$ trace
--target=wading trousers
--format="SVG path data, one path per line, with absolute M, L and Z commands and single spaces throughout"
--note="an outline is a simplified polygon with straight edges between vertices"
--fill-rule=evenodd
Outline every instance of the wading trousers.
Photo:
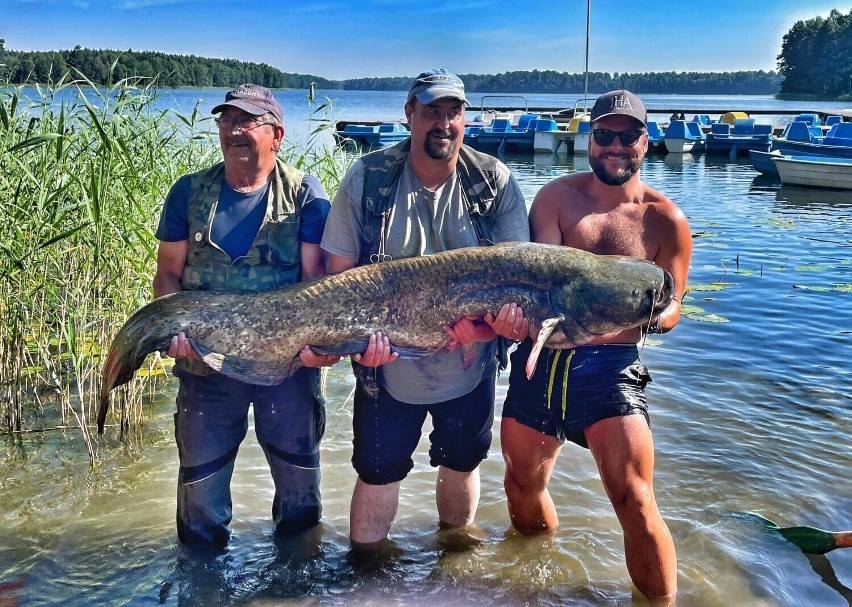
M 319 369 L 300 368 L 293 376 L 276 386 L 251 385 L 216 374 L 200 376 L 181 370 L 174 371 L 180 380 L 175 418 L 175 433 L 180 462 L 177 496 L 177 533 L 182 542 L 224 546 L 228 542 L 232 508 L 230 484 L 238 449 L 247 432 L 249 406 L 253 406 L 256 436 L 269 464 L 275 488 L 271 514 L 278 531 L 303 530 L 317 523 L 321 518 L 319 447 L 325 428 L 325 407 L 319 392 Z

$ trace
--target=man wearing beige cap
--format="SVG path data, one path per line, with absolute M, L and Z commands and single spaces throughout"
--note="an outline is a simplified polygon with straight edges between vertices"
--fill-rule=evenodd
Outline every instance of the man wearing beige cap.
M 532 342 L 524 341 L 512 356 L 510 384 L 503 410 L 501 437 L 506 469 L 505 486 L 512 525 L 523 533 L 552 532 L 558 524 L 557 511 L 546 487 L 565 439 L 589 449 L 598 466 L 604 486 L 623 529 L 627 569 L 637 588 L 649 598 L 669 602 L 675 596 L 677 569 L 676 554 L 671 535 L 658 510 L 653 489 L 654 448 L 644 387 L 652 380 L 636 348 L 646 333 L 665 333 L 678 324 L 692 250 L 690 229 L 683 212 L 669 199 L 641 181 L 640 170 L 647 150 L 646 107 L 631 91 L 619 90 L 600 95 L 591 112 L 589 159 L 592 171 L 563 176 L 542 187 L 530 208 L 530 222 L 533 241 L 574 247 L 600 254 L 625 255 L 653 261 L 673 275 L 675 297 L 671 305 L 646 326 L 600 337 L 589 344 L 566 350 L 544 350 L 534 376 L 528 380 L 523 370 Z
M 277 156 L 285 133 L 282 106 L 267 87 L 245 83 L 225 95 L 225 101 L 213 108 L 224 162 L 177 180 L 168 194 L 156 234 L 160 241 L 154 287 L 156 297 L 184 290 L 206 289 L 252 291 L 267 290 L 323 275 L 325 262 L 320 243 L 330 204 L 319 180 L 283 163 Z M 177 359 L 174 372 L 180 380 L 174 430 L 179 451 L 177 523 L 178 537 L 183 543 L 222 546 L 228 543 L 232 508 L 230 482 L 238 449 L 246 434 L 248 408 L 253 407 L 257 438 L 266 455 L 276 487 L 271 511 L 278 532 L 298 531 L 315 525 L 321 516 L 319 446 L 325 427 L 324 401 L 319 391 L 318 367 L 334 363 L 338 358 L 318 355 L 306 348 L 300 355 L 305 366 L 278 386 L 251 385 L 222 376 L 201 362 L 184 333 L 173 337 L 167 354 Z
M 518 185 L 503 162 L 463 145 L 466 99 L 463 81 L 443 68 L 421 73 L 412 83 L 404 108 L 412 136 L 399 144 L 361 157 L 346 174 L 336 195 L 321 244 L 329 257 L 329 272 L 339 272 L 355 266 L 434 253 L 491 242 L 529 240 L 526 205 Z M 515 327 L 514 307 L 507 306 L 496 318 L 464 319 L 448 329 L 462 348 L 416 360 L 397 360 L 386 335 L 374 335 L 365 354 L 354 356 L 356 375 L 353 424 L 354 436 L 353 466 L 358 474 L 350 511 L 350 537 L 355 547 L 370 547 L 386 538 L 396 515 L 401 482 L 413 468 L 412 456 L 418 444 L 427 415 L 432 421 L 430 464 L 438 469 L 436 497 L 439 518 L 442 526 L 457 527 L 472 523 L 479 501 L 479 466 L 490 446 L 498 352 L 497 335 L 511 336 L 513 330 L 528 330 L 522 321 Z

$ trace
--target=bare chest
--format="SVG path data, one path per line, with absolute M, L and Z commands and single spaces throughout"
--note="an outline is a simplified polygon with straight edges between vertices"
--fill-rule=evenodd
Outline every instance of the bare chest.
M 644 219 L 644 214 L 638 211 L 624 212 L 619 210 L 605 213 L 593 213 L 578 218 L 563 231 L 564 244 L 599 254 L 624 255 L 644 259 L 650 259 L 649 240 Z

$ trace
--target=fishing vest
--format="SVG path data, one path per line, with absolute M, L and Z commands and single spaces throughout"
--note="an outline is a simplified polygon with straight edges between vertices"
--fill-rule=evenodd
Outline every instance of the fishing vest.
M 378 253 L 384 250 L 384 241 L 386 237 L 386 220 L 389 209 L 394 201 L 401 173 L 410 151 L 411 141 L 410 137 L 399 144 L 367 154 L 361 158 L 364 168 L 364 184 L 362 201 L 364 222 L 358 265 L 365 265 L 378 258 Z M 466 206 L 480 244 L 493 244 L 491 226 L 497 191 L 497 158 L 477 151 L 466 145 L 462 145 L 456 165 Z
M 383 260 L 384 244 L 386 238 L 387 218 L 390 207 L 394 202 L 401 172 L 410 152 L 411 137 L 400 143 L 362 156 L 361 161 L 364 166 L 364 184 L 362 198 L 364 225 L 361 236 L 360 256 L 357 265 L 365 265 Z M 460 179 L 462 195 L 480 245 L 493 245 L 491 227 L 497 192 L 497 158 L 480 152 L 462 144 L 456 166 L 456 171 Z M 352 365 L 359 386 L 372 399 L 378 399 L 379 389 L 376 377 L 377 369 L 365 367 L 353 360 Z M 499 336 L 497 351 L 498 364 L 501 370 L 506 368 L 508 361 L 508 342 Z
M 224 162 L 191 175 L 191 191 L 188 205 L 189 243 L 181 282 L 184 290 L 265 291 L 297 282 L 301 279 L 301 259 L 298 232 L 300 220 L 300 210 L 297 200 L 303 176 L 302 172 L 277 160 L 272 182 L 269 188 L 266 212 L 258 232 L 249 250 L 245 255 L 234 260 L 210 238 L 212 226 L 224 177 Z

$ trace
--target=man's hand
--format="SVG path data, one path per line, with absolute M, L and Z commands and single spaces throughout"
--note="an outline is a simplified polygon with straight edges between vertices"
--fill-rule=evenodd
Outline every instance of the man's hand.
M 397 360 L 399 356 L 397 352 L 391 352 L 390 342 L 388 337 L 381 332 L 377 332 L 370 337 L 367 348 L 364 353 L 352 355 L 352 359 L 364 366 L 371 367 L 377 367 Z
M 181 332 L 171 338 L 168 349 L 162 354 L 177 359 L 201 360 L 201 359 L 192 348 L 184 332 Z
M 300 358 L 304 366 L 313 368 L 326 367 L 334 365 L 340 360 L 341 356 L 331 355 L 325 355 L 314 352 L 308 344 L 299 353 Z
M 529 336 L 529 321 L 524 317 L 523 310 L 515 303 L 504 304 L 496 317 L 490 313 L 485 316 L 485 322 L 488 324 L 495 334 L 513 340 L 522 340 Z
M 484 341 L 491 341 L 497 336 L 488 324 L 479 316 L 469 316 L 471 315 L 460 318 L 451 325 L 444 325 L 443 330 L 454 340 L 446 349 L 450 351 L 462 346 L 472 343 Z

